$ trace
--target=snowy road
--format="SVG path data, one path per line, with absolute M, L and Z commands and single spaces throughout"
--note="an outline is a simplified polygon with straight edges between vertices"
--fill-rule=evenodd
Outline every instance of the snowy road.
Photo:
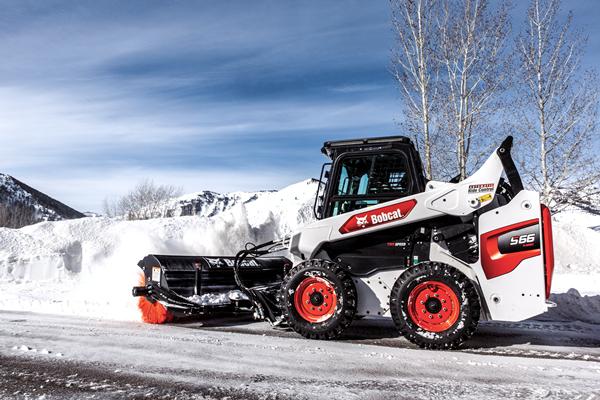
M 395 335 L 389 324 L 376 321 L 359 321 L 351 329 L 346 339 L 334 342 L 307 341 L 289 332 L 273 330 L 263 323 L 249 321 L 214 320 L 210 323 L 192 322 L 161 326 L 26 313 L 2 311 L 0 317 L 0 398 L 99 398 L 106 399 L 137 398 L 292 399 L 313 398 L 355 399 L 430 398 L 434 397 L 483 399 L 540 398 L 600 399 L 600 326 L 576 322 L 529 322 L 514 324 L 484 324 L 464 351 L 440 352 L 419 350 Z

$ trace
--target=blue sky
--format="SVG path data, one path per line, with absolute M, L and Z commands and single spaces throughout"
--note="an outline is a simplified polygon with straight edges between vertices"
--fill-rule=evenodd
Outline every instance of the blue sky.
M 401 117 L 399 96 L 388 69 L 392 38 L 387 1 L 226 1 L 0 1 L 0 172 L 8 173 L 78 209 L 100 211 L 103 198 L 121 195 L 143 178 L 183 187 L 184 193 L 202 190 L 229 191 L 279 188 L 317 174 L 324 159 L 319 152 L 322 142 L 329 139 L 401 133 L 397 124 Z M 576 22 L 591 36 L 585 63 L 591 65 L 598 61 L 600 46 L 595 20 L 600 14 L 600 2 L 565 2 L 565 9 L 574 8 Z M 513 12 L 515 27 L 521 21 L 524 8 L 519 3 Z

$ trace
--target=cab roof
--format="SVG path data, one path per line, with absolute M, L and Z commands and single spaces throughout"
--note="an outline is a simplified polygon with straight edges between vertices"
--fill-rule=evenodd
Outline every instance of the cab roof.
M 391 148 L 406 147 L 407 145 L 414 147 L 412 142 L 408 137 L 402 136 L 388 136 L 384 137 L 379 137 L 363 138 L 332 141 L 326 141 L 322 147 L 321 152 L 333 160 L 340 154 L 351 151 L 358 151 L 373 150 L 387 148 Z

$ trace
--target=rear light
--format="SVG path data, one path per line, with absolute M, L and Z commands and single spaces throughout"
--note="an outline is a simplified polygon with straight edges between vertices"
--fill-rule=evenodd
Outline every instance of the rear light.
M 552 227 L 551 214 L 549 208 L 543 204 L 541 205 L 542 217 L 542 224 L 543 246 L 544 258 L 545 272 L 546 294 L 547 300 L 550 296 L 554 265 L 554 253 L 553 248 Z

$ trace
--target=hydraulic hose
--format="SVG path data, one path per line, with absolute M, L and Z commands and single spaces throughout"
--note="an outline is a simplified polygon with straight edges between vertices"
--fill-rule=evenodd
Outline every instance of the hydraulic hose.
M 255 307 L 257 314 L 260 319 L 265 319 L 274 325 L 278 325 L 282 322 L 280 314 L 278 311 L 278 305 L 273 301 L 269 299 L 260 291 L 245 285 L 240 277 L 239 268 L 248 257 L 256 258 L 264 255 L 278 252 L 286 249 L 285 244 L 290 238 L 271 241 L 257 245 L 250 243 L 247 244 L 245 249 L 238 252 L 235 257 L 233 270 L 236 283 L 243 292 L 247 294 Z

